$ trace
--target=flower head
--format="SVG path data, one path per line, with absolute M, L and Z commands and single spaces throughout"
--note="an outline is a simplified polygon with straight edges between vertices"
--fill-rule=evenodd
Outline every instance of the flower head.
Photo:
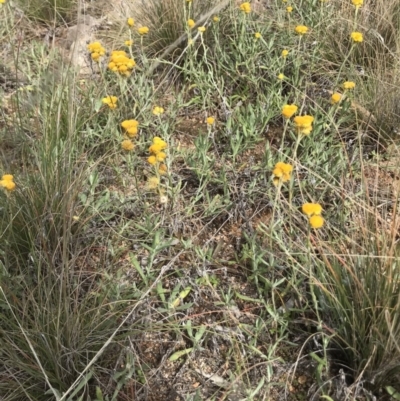
M 286 10 L 289 14 L 290 13 L 293 11 L 293 7 L 289 6 L 286 8 Z
M 304 135 L 308 135 L 311 133 L 312 129 L 312 124 L 315 118 L 309 115 L 305 115 L 303 116 L 296 116 L 293 120 L 295 124 L 299 134 Z
M 91 57 L 93 61 L 97 62 L 101 59 L 99 58 L 105 55 L 105 48 L 99 43 L 101 42 L 94 42 L 87 45 L 87 48 L 91 54 Z
M 0 186 L 4 188 L 8 191 L 12 191 L 15 189 L 16 185 L 14 182 L 13 177 L 13 175 L 9 174 L 5 174 L 7 175 L 3 175 L 1 180 L 0 181 Z
M 133 45 L 133 40 L 127 40 L 124 42 L 126 46 L 130 46 L 129 47 Z
M 134 19 L 130 17 L 130 18 L 127 19 L 127 23 L 131 28 L 134 24 Z
M 211 126 L 212 125 L 215 123 L 215 118 L 210 116 L 210 118 L 209 116 L 206 120 L 207 125 Z
M 138 28 L 138 33 L 143 36 L 144 35 L 148 34 L 149 30 L 149 28 L 145 26 Z
M 167 144 L 165 141 L 158 137 L 154 137 L 152 143 L 152 144 L 149 148 L 149 153 L 152 155 L 147 159 L 150 164 L 154 165 L 158 163 L 159 162 L 163 162 L 167 156 L 165 152 L 162 151 L 167 148 Z
M 278 162 L 275 166 L 273 172 L 273 181 L 276 186 L 279 182 L 286 182 L 290 180 L 292 171 L 293 171 L 293 166 L 282 162 Z
M 258 39 L 262 37 L 261 33 L 260 32 L 256 32 L 254 35 L 256 40 L 257 39 Z
M 363 37 L 362 33 L 354 31 L 355 32 L 352 32 L 350 36 L 353 41 L 353 42 L 357 43 L 361 43 L 363 41 Z
M 201 34 L 202 33 L 206 31 L 206 27 L 204 26 L 200 26 L 199 28 L 198 26 L 198 30 Z
M 194 20 L 192 19 L 188 19 L 187 24 L 189 28 L 193 28 L 195 25 L 196 24 Z
M 308 216 L 309 217 L 315 215 L 319 215 L 321 214 L 323 210 L 321 205 L 317 203 L 306 203 L 302 205 L 302 212 Z
M 125 131 L 128 137 L 132 138 L 133 137 L 137 135 L 138 131 L 138 127 L 139 123 L 137 120 L 132 119 L 130 120 L 124 120 L 121 124 L 121 126 Z
M 355 82 L 351 81 L 345 81 L 342 85 L 343 89 L 348 90 L 354 89 L 355 87 Z
M 339 103 L 342 97 L 343 96 L 339 93 L 336 92 L 332 94 L 331 98 L 331 102 L 332 104 L 336 104 Z
M 115 96 L 108 96 L 102 99 L 102 103 L 108 105 L 110 109 L 115 109 L 117 106 L 118 98 Z
M 152 111 L 153 114 L 157 116 L 158 116 L 164 113 L 164 108 L 157 106 L 155 106 Z
M 312 228 L 317 229 L 322 228 L 324 224 L 324 220 L 322 216 L 318 215 L 314 215 L 309 218 L 309 223 Z
M 286 58 L 288 56 L 289 52 L 288 50 L 284 49 L 281 54 L 283 58 Z
M 128 57 L 125 51 L 118 50 L 114 50 L 111 54 L 110 59 L 108 66 L 109 69 L 114 72 L 122 75 L 129 76 L 131 73 L 132 69 L 136 66 L 136 62 L 132 59 Z
M 363 0 L 352 0 L 352 4 L 356 7 L 356 9 L 360 8 L 363 4 Z
M 297 112 L 298 108 L 295 104 L 287 105 L 287 104 L 282 107 L 282 113 L 283 117 L 288 119 L 290 118 Z
M 247 14 L 249 14 L 251 11 L 251 6 L 250 2 L 245 2 L 241 4 L 240 5 L 239 7 L 241 11 Z
M 308 31 L 308 27 L 303 25 L 299 25 L 295 27 L 295 32 L 300 35 L 303 35 L 307 33 Z
M 214 22 L 219 22 L 220 20 L 221 19 L 217 16 L 214 16 L 213 19 Z
M 281 74 L 278 74 L 277 78 L 280 80 L 283 80 L 285 77 L 283 73 L 279 73 Z
M 131 140 L 127 139 L 128 140 L 123 140 L 121 144 L 122 149 L 126 150 L 127 151 L 131 151 L 133 150 L 135 146 Z

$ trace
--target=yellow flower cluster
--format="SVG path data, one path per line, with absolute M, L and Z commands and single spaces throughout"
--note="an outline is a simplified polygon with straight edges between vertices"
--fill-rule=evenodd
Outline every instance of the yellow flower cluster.
M 258 39 L 262 37 L 261 33 L 260 32 L 256 32 L 254 35 L 256 40 L 257 39 Z
M 288 56 L 289 52 L 288 50 L 284 49 L 281 54 L 283 58 L 286 58 Z
M 160 115 L 164 113 L 164 108 L 157 106 L 155 106 L 152 111 L 153 115 L 159 116 Z
M 302 211 L 309 219 L 310 226 L 315 229 L 320 228 L 324 225 L 324 220 L 321 214 L 323 210 L 321 205 L 317 203 L 306 203 L 302 205 Z
M 143 36 L 144 35 L 148 34 L 149 30 L 149 28 L 145 26 L 138 28 L 138 33 Z
M 292 171 L 293 171 L 293 166 L 289 164 L 281 162 L 278 162 L 275 166 L 275 167 L 272 173 L 273 173 L 273 182 L 276 186 L 277 185 L 281 182 L 286 182 L 290 180 Z
M 130 18 L 127 19 L 127 24 L 130 26 L 128 27 L 132 27 L 134 24 L 134 19 L 130 17 Z
M 105 55 L 105 48 L 99 43 L 101 42 L 94 42 L 87 45 L 87 48 L 91 54 L 91 57 L 93 61 L 97 62 L 101 59 L 99 58 Z
M 342 97 L 343 96 L 339 93 L 336 92 L 332 94 L 331 98 L 331 102 L 332 104 L 336 104 L 340 102 Z
M 303 25 L 299 25 L 295 27 L 295 32 L 300 35 L 303 35 L 307 33 L 308 31 L 308 27 Z
M 358 9 L 359 8 L 363 5 L 363 0 L 352 0 L 352 4 Z
M 102 99 L 102 103 L 108 105 L 110 109 L 115 109 L 117 106 L 118 98 L 115 96 L 108 96 Z
M 8 191 L 12 191 L 15 189 L 16 185 L 14 182 L 14 180 L 13 175 L 7 174 L 5 175 L 3 175 L 1 180 L 0 181 L 0 186 L 4 188 Z
M 138 127 L 139 123 L 138 121 L 134 119 L 129 119 L 131 120 L 125 120 L 121 123 L 121 127 L 124 129 L 125 133 L 128 137 L 129 138 L 134 138 L 138 133 Z M 131 151 L 133 150 L 135 146 L 131 140 L 132 139 L 126 139 L 122 141 L 121 145 L 122 149 L 126 150 L 127 151 Z
M 138 127 L 139 123 L 137 120 L 131 119 L 129 120 L 125 120 L 121 123 L 121 127 L 124 129 L 127 136 L 131 138 L 135 137 L 138 133 Z
M 200 33 L 204 33 L 206 31 L 206 27 L 205 26 L 202 26 L 198 27 L 198 32 Z
M 251 11 L 251 6 L 250 2 L 245 2 L 241 4 L 240 5 L 239 7 L 241 11 L 247 14 L 249 14 Z
M 213 125 L 215 122 L 215 118 L 211 116 L 206 119 L 206 124 L 209 126 Z
M 282 114 L 284 118 L 288 119 L 290 118 L 297 112 L 298 108 L 296 105 L 292 104 L 289 105 L 287 104 L 282 107 Z
M 152 143 L 153 144 L 149 147 L 149 151 L 150 155 L 148 159 L 148 162 L 152 165 L 156 165 L 157 163 L 161 163 L 165 160 L 167 156 L 165 152 L 163 151 L 167 148 L 167 144 L 165 141 L 158 137 L 154 137 Z M 159 169 L 163 171 L 166 167 L 162 165 L 160 165 Z
M 296 116 L 293 120 L 300 135 L 309 135 L 311 132 L 313 127 L 312 126 L 314 119 L 315 118 L 309 115 L 305 115 L 303 116 Z
M 134 60 L 128 57 L 125 51 L 115 50 L 111 53 L 110 61 L 108 67 L 112 72 L 118 73 L 122 75 L 129 76 L 132 70 L 136 64 Z
M 351 38 L 353 41 L 353 42 L 357 43 L 361 43 L 363 41 L 363 37 L 362 33 L 354 31 L 354 32 L 351 33 Z
M 194 20 L 192 19 L 188 19 L 187 24 L 190 29 L 194 27 L 196 24 Z
M 354 89 L 355 87 L 355 83 L 352 81 L 345 81 L 342 85 L 343 89 L 348 90 Z
M 290 13 L 293 11 L 293 7 L 289 6 L 286 8 L 286 10 L 289 14 Z

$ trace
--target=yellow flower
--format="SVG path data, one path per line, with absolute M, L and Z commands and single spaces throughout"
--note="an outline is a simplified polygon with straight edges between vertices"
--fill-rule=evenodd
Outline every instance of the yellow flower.
M 286 10 L 289 14 L 290 13 L 293 11 L 293 7 L 289 6 L 286 8 Z
M 351 39 L 356 43 L 361 43 L 363 41 L 363 37 L 362 33 L 358 32 L 352 32 L 351 35 Z
M 126 46 L 132 46 L 133 44 L 133 40 L 127 40 L 124 42 Z
M 133 150 L 135 146 L 131 140 L 126 140 L 122 141 L 121 145 L 122 149 L 126 150 L 127 151 L 131 151 Z
M 260 32 L 256 32 L 254 35 L 256 39 L 262 38 L 260 37 L 262 36 Z
M 156 155 L 156 154 L 160 153 L 163 149 L 162 145 L 159 143 L 153 143 L 149 148 L 149 153 Z
M 0 6 L 5 3 L 5 0 L 0 0 Z
M 284 105 L 282 108 L 282 113 L 283 117 L 288 119 L 290 118 L 297 112 L 298 108 L 296 105 L 292 104 L 290 105 Z
M 251 6 L 250 2 L 245 2 L 241 4 L 240 5 L 239 7 L 241 11 L 247 14 L 249 14 L 251 11 Z
M 363 5 L 363 0 L 352 0 L 352 3 L 357 9 Z
M 298 130 L 298 133 L 304 135 L 308 135 L 311 133 L 312 129 L 312 124 L 315 118 L 309 115 L 305 115 L 303 116 L 296 116 L 293 120 Z
M 161 148 L 161 150 L 166 149 L 168 147 L 166 142 L 160 138 L 158 137 L 154 137 L 153 140 L 153 144 L 159 145 Z
M 351 81 L 345 81 L 342 85 L 343 89 L 348 90 L 354 89 L 355 87 L 355 82 Z
M 130 120 L 124 120 L 121 124 L 122 128 L 125 130 L 127 135 L 131 138 L 137 135 L 138 131 L 138 127 L 139 123 L 137 120 L 132 119 Z
M 160 152 L 156 154 L 155 153 L 156 160 L 159 162 L 163 162 L 167 156 L 165 152 Z
M 162 150 L 166 149 L 167 148 L 167 144 L 165 141 L 158 137 L 154 137 L 152 145 L 149 148 L 149 153 L 152 155 L 148 158 L 148 162 L 153 165 L 154 165 L 158 162 L 163 162 L 167 156 Z
M 282 0 L 283 3 L 287 3 L 288 0 Z
M 315 215 L 321 215 L 321 214 L 323 210 L 321 205 L 317 203 L 306 203 L 302 205 L 302 212 L 305 214 L 309 217 Z
M 212 125 L 215 123 L 215 118 L 213 117 L 208 117 L 206 120 L 207 125 L 211 126 Z
M 213 19 L 214 22 L 219 22 L 220 20 L 221 19 L 217 16 L 214 16 Z
M 289 52 L 288 50 L 284 49 L 281 54 L 283 58 L 286 58 L 288 56 Z
M 157 161 L 156 156 L 152 155 L 147 159 L 147 160 L 149 164 L 154 165 L 158 162 Z
M 136 66 L 136 62 L 132 59 L 128 57 L 126 51 L 115 50 L 111 52 L 110 61 L 107 68 L 114 72 L 119 73 L 122 75 L 128 76 L 131 74 L 131 70 Z
M 193 28 L 195 25 L 196 24 L 194 20 L 192 19 L 188 19 L 187 24 L 189 28 Z
M 206 28 L 207 27 L 202 26 L 200 27 L 198 27 L 198 31 L 201 33 L 205 32 Z
M 145 26 L 143 27 L 138 28 L 138 32 L 140 35 L 144 35 L 148 33 L 149 32 L 149 28 Z
M 108 105 L 110 109 L 115 109 L 117 106 L 118 98 L 115 96 L 109 96 L 102 99 L 102 103 Z
M 313 216 L 309 218 L 309 223 L 312 228 L 317 229 L 322 228 L 324 224 L 324 220 L 322 216 L 318 215 L 313 215 Z
M 149 177 L 147 183 L 147 188 L 149 189 L 153 189 L 157 188 L 160 182 L 158 178 L 155 176 L 151 176 L 153 177 Z
M 93 61 L 98 62 L 100 58 L 100 57 L 105 55 L 105 48 L 99 43 L 101 42 L 94 42 L 87 45 L 87 48 L 91 54 L 91 57 Z
M 93 53 L 91 53 L 91 57 L 93 61 L 98 62 L 100 58 L 100 57 L 99 53 L 95 52 Z
M 155 108 L 154 106 L 152 113 L 157 116 L 158 116 L 164 113 L 164 108 L 157 106 Z
M 308 31 L 308 27 L 303 25 L 299 25 L 295 27 L 295 32 L 300 35 L 306 34 Z
M 283 80 L 285 77 L 283 73 L 279 73 L 281 74 L 278 74 L 277 78 L 280 80 Z
M 15 189 L 16 185 L 13 180 L 13 175 L 7 174 L 5 175 L 3 175 L 1 180 L 0 181 L 0 186 L 4 188 L 8 191 L 12 191 Z
M 274 183 L 277 184 L 280 182 L 286 182 L 290 180 L 292 171 L 293 171 L 293 166 L 282 162 L 278 162 L 275 166 L 274 170 L 272 171 L 273 175 Z
M 340 93 L 335 92 L 335 93 L 332 94 L 331 98 L 331 102 L 332 104 L 336 104 L 339 103 L 342 97 Z
M 127 19 L 127 23 L 131 28 L 134 24 L 134 19 L 130 17 L 130 18 Z

